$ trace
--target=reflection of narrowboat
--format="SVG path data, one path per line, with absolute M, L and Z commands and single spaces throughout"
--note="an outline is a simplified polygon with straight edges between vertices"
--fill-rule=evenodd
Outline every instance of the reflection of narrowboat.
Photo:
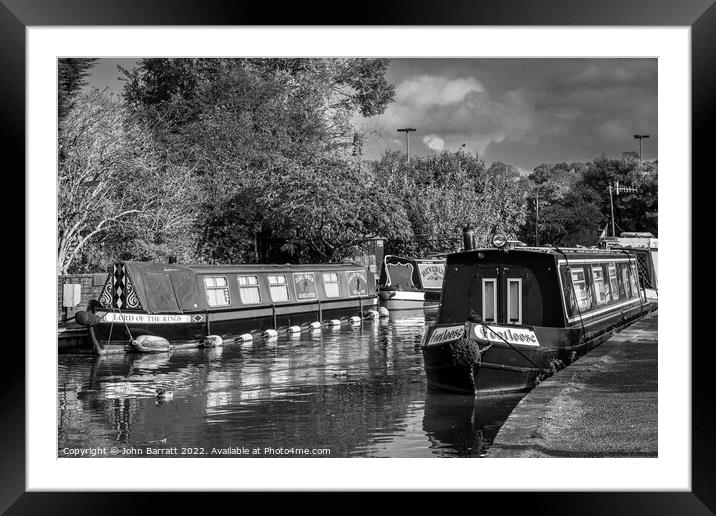
M 202 343 L 207 336 L 216 335 L 225 340 L 253 330 L 295 326 L 314 322 L 359 315 L 372 306 L 376 300 L 366 284 L 366 269 L 356 264 L 290 265 L 185 265 L 141 262 L 122 262 L 114 265 L 107 279 L 98 302 L 91 302 L 95 314 L 84 313 L 77 320 L 88 325 L 95 350 L 123 349 L 141 336 L 162 338 L 174 347 L 193 346 Z
M 613 333 L 656 308 L 656 304 L 648 302 L 639 284 L 636 258 L 626 250 L 615 251 L 581 248 L 509 248 L 503 235 L 496 235 L 492 242 L 497 248 L 473 249 L 448 255 L 441 304 L 436 322 L 426 328 L 422 349 L 428 386 L 459 392 L 488 393 L 527 390 L 546 377 L 604 341 Z
M 457 394 L 431 389 L 426 394 L 423 424 L 423 429 L 434 448 L 444 450 L 445 454 L 453 454 L 459 456 L 483 456 L 487 448 L 493 441 L 502 425 L 524 394 L 516 394 L 476 397 L 472 395 Z
M 437 308 L 439 305 L 444 273 L 445 258 L 426 259 L 415 259 L 386 255 L 384 259 L 377 291 L 381 304 L 390 310 L 425 308 Z

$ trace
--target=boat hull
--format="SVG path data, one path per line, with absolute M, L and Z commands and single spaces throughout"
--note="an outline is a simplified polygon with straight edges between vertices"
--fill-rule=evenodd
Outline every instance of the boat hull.
M 440 306 L 440 292 L 410 291 L 392 291 L 384 296 L 380 296 L 380 305 L 391 311 L 396 310 L 436 309 Z
M 541 381 L 585 354 L 609 338 L 613 334 L 650 312 L 653 306 L 632 310 L 619 318 L 593 322 L 583 328 L 561 328 L 531 327 L 540 342 L 539 346 L 530 346 L 515 344 L 509 345 L 503 342 L 490 342 L 486 340 L 461 338 L 422 347 L 427 382 L 429 388 L 476 395 L 487 395 L 528 391 Z
M 137 351 L 132 345 L 132 340 L 142 335 L 165 338 L 174 349 L 200 346 L 208 335 L 216 335 L 226 342 L 246 333 L 261 334 L 267 329 L 277 329 L 301 326 L 308 331 L 308 325 L 317 321 L 341 320 L 347 323 L 349 318 L 353 316 L 364 317 L 366 311 L 374 308 L 373 299 L 363 299 L 360 304 L 355 300 L 338 301 L 331 303 L 323 303 L 320 310 L 316 304 L 306 304 L 297 306 L 265 307 L 253 310 L 191 313 L 183 314 L 184 322 L 148 322 L 148 314 L 140 314 L 109 312 L 97 312 L 102 321 L 92 328 L 96 344 L 84 350 L 72 350 L 76 352 L 86 351 L 93 352 L 98 346 L 102 352 L 126 352 Z M 143 319 L 139 323 L 124 319 Z M 165 317 L 178 318 L 173 315 Z

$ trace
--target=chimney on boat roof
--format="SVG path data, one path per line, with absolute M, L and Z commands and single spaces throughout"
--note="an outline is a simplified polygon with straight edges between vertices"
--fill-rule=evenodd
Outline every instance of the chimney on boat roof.
M 467 251 L 476 249 L 475 234 L 475 230 L 474 225 L 470 223 L 463 227 L 463 232 L 464 250 Z

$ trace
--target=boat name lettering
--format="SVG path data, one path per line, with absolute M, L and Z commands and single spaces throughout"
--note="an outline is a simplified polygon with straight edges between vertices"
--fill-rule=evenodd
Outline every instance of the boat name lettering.
M 444 271 L 444 266 L 433 265 L 421 269 L 421 273 L 423 277 L 431 277 L 435 279 L 442 278 Z
M 191 316 L 187 315 L 162 315 L 144 314 L 114 313 L 110 312 L 105 314 L 102 318 L 103 321 L 124 323 L 164 324 L 171 323 L 188 323 L 192 322 Z
M 424 288 L 441 288 L 444 276 L 445 264 L 432 264 L 428 265 L 422 264 L 418 264 L 418 268 L 420 272 L 421 277 Z
M 464 326 L 460 325 L 461 326 L 452 326 L 443 328 L 439 328 L 433 331 L 426 345 L 431 345 L 438 344 L 460 338 L 464 335 Z
M 510 343 L 534 346 L 539 346 L 538 340 L 533 330 L 522 328 L 509 328 L 492 326 L 488 329 L 483 324 L 475 324 L 472 328 L 472 335 L 478 338 L 486 340 L 490 342 L 502 342 L 506 341 Z

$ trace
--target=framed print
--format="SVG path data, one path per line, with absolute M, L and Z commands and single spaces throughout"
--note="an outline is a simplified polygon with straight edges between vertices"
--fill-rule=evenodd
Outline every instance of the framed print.
M 708 346 L 693 344 L 692 309 L 699 315 L 708 303 L 692 301 L 692 268 L 704 268 L 691 243 L 710 234 L 691 213 L 692 170 L 704 160 L 713 117 L 715 8 L 710 1 L 601 2 L 598 7 L 551 0 L 527 10 L 522 2 L 459 3 L 447 10 L 425 3 L 359 8 L 350 21 L 316 20 L 302 8 L 238 7 L 227 2 L 162 2 L 151 6 L 78 1 L 59 6 L 2 0 L 4 146 L 25 168 L 26 222 L 24 262 L 8 253 L 8 265 L 25 271 L 24 352 L 9 346 L 0 507 L 9 514 L 121 512 L 155 495 L 129 492 L 233 491 L 466 491 L 493 498 L 514 495 L 536 512 L 618 512 L 707 514 L 715 509 L 713 423 L 707 378 Z M 614 439 L 602 450 L 585 445 L 584 431 Z M 500 389 L 519 391 L 519 396 L 483 403 Z M 497 348 L 509 356 L 481 375 Z M 612 375 L 622 392 L 596 378 L 598 370 Z M 605 423 L 595 406 L 619 414 Z M 662 245 L 659 288 L 656 231 Z M 634 251 L 638 238 L 649 239 L 648 250 Z M 634 366 L 616 370 L 615 355 Z M 549 418 L 560 431 L 546 439 Z M 564 347 L 550 356 L 550 338 Z M 479 206 L 464 192 L 481 194 Z M 469 251 L 480 264 L 465 265 Z

